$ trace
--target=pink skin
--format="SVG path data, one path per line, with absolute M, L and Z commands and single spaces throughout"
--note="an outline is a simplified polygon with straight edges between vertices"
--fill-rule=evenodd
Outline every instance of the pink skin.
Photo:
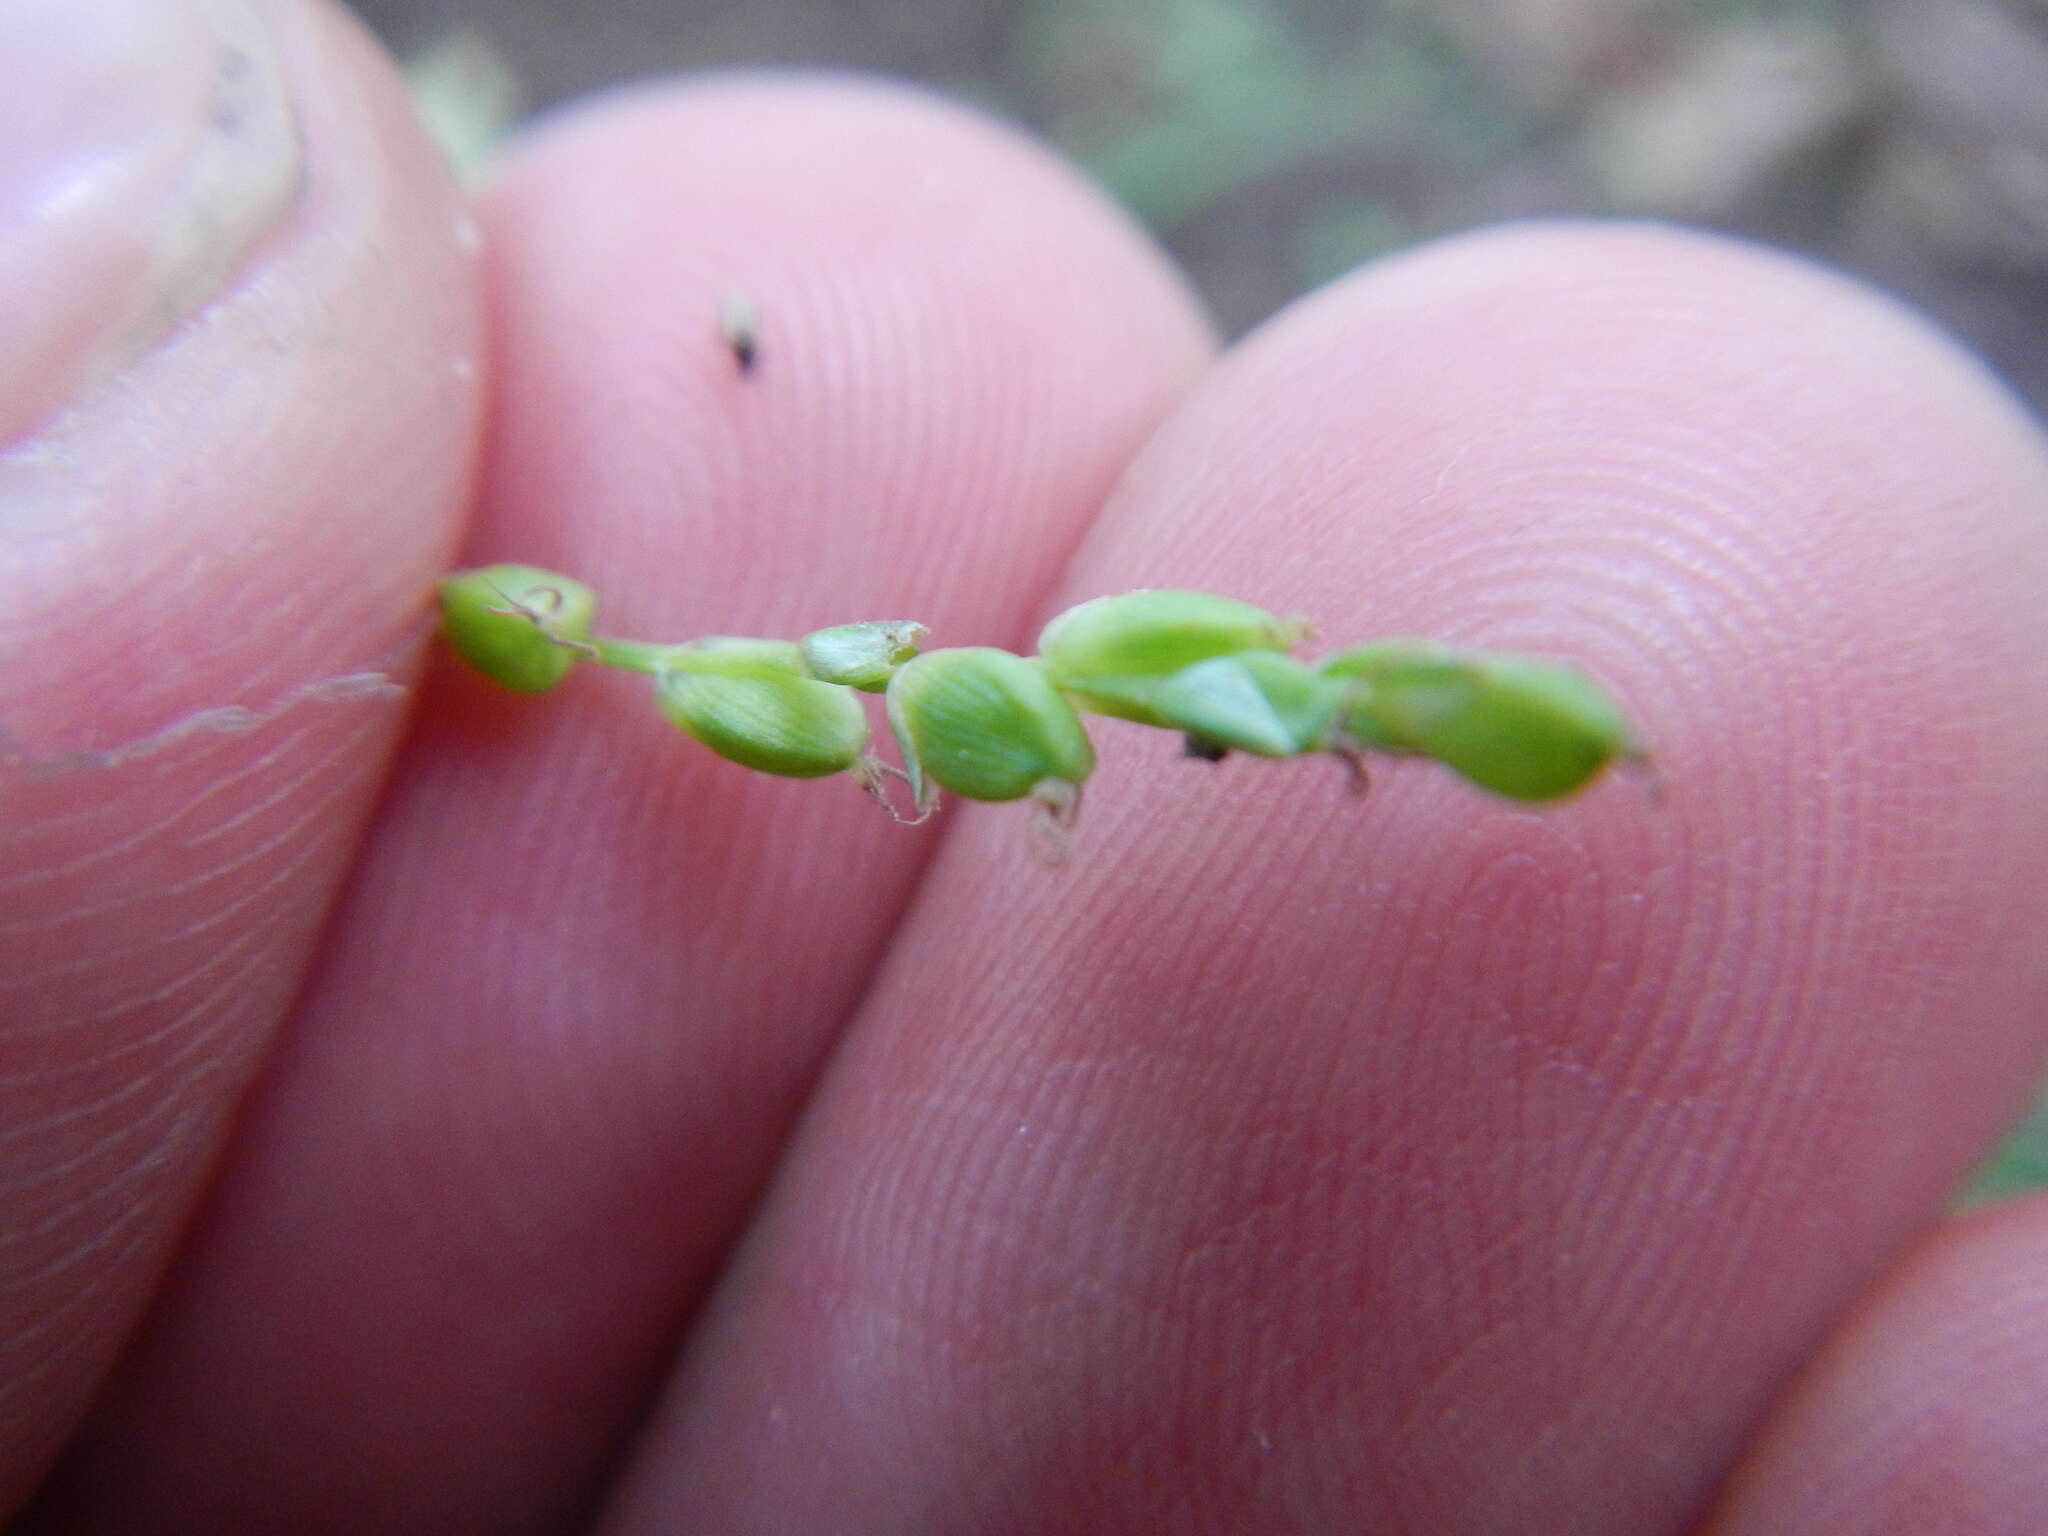
M 0 219 L 0 264 L 25 284 L 9 300 L 69 315 L 120 313 L 124 323 L 74 333 L 86 356 L 39 350 L 0 356 L 0 422 L 19 430 L 0 455 L 0 1265 L 0 1509 L 20 1500 L 86 1408 L 156 1286 L 238 1101 L 305 976 L 325 909 L 352 861 L 397 734 L 422 632 L 419 594 L 456 551 L 477 450 L 482 312 L 460 211 L 384 63 L 355 29 L 318 10 L 273 31 L 276 67 L 295 82 L 298 149 L 265 142 L 253 107 L 218 135 L 247 162 L 280 156 L 289 199 L 266 229 L 243 184 L 216 185 L 194 217 L 227 237 L 224 251 L 166 256 L 156 286 L 138 294 L 110 281 L 149 264 L 115 258 L 178 221 L 153 219 L 184 155 L 212 111 L 203 91 L 164 93 L 162 130 L 125 160 L 96 143 L 59 219 Z M 194 317 L 160 311 L 212 260 L 240 264 L 240 277 Z M 212 58 L 216 43 L 167 24 L 189 47 L 137 59 L 144 76 Z M 59 385 L 127 365 L 66 402 Z M 109 163 L 117 185 L 102 198 L 91 167 Z
M 2017 1296 L 2048 1244 L 2048 1208 L 1948 1234 L 1942 1204 L 2029 1090 L 2048 1043 L 2048 966 L 2029 924 L 2048 893 L 2047 453 L 2027 421 L 1952 347 L 1892 306 L 1801 264 L 1668 230 L 1559 226 L 1478 234 L 1386 263 L 1308 300 L 1211 368 L 1201 321 L 1155 251 L 1045 154 L 957 109 L 877 86 L 758 80 L 602 100 L 535 133 L 487 195 L 482 273 L 461 262 L 448 193 L 404 131 L 378 64 L 317 14 L 283 23 L 305 128 L 309 193 L 209 315 L 45 433 L 84 432 L 118 513 L 26 577 L 49 637 L 0 685 L 0 721 L 44 760 L 342 672 L 394 670 L 461 516 L 470 560 L 520 558 L 592 580 L 609 631 L 660 638 L 912 615 L 947 643 L 1021 644 L 1064 602 L 1136 585 L 1202 585 L 1313 616 L 1329 642 L 1412 632 L 1572 655 L 1617 691 L 1656 747 L 1668 803 L 1621 779 L 1535 815 L 1404 765 L 1356 802 L 1330 764 L 1185 764 L 1159 735 L 1108 724 L 1069 869 L 1032 868 L 1015 807 L 954 806 L 923 832 L 891 827 L 847 785 L 770 781 L 714 761 L 658 723 L 633 678 L 578 676 L 550 699 L 510 699 L 437 660 L 368 834 L 357 821 L 402 713 L 385 699 L 305 700 L 263 727 L 62 775 L 9 767 L 0 934 L 10 1146 L 0 1293 L 9 1489 L 25 1490 L 71 1438 L 25 1529 L 812 1531 L 1682 1531 L 1727 1495 L 1728 1529 L 1767 1529 L 1781 1499 L 1814 1531 L 1873 1529 L 1814 1488 L 1850 1487 L 1872 1437 L 2017 1500 L 1963 1425 L 1981 1402 L 2039 1421 L 2043 1375 L 1936 1392 L 1889 1364 L 1948 1347 L 1971 1296 Z M 474 295 L 488 303 L 492 414 L 470 507 L 464 392 L 418 382 L 467 347 Z M 289 419 L 216 442 L 214 410 L 159 424 L 222 372 Z M 760 363 L 742 380 L 716 325 L 729 287 L 760 305 Z M 206 1160 L 272 1034 L 279 1049 L 218 1164 Z M 318 311 L 325 341 L 276 345 L 279 326 Z M 59 956 L 105 997 L 34 979 Z M 174 1270 L 165 1257 L 211 1173 Z
M 1815 1530 L 1885 1536 L 1967 1531 L 1978 1536 L 2037 1536 L 2048 1508 L 2048 1465 L 2041 1456 L 2042 1408 L 2048 1394 L 2048 1206 L 2038 1195 L 1981 1212 L 1936 1236 L 1893 1274 L 1812 1361 L 1731 1485 L 1709 1529 L 1711 1536 L 1773 1536 L 1777 1532 Z

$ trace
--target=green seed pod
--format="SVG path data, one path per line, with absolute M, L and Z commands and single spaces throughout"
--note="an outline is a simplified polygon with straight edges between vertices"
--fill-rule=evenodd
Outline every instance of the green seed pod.
M 911 620 L 860 622 L 810 632 L 799 642 L 802 662 L 809 674 L 819 680 L 872 692 L 882 692 L 896 669 L 914 657 L 929 634 L 927 627 Z
M 1300 638 L 1301 626 L 1246 603 L 1212 594 L 1174 590 L 1141 590 L 1087 601 L 1058 615 L 1042 631 L 1037 644 L 1051 680 L 1091 711 L 1152 724 L 1166 723 L 1154 717 L 1146 701 L 1150 682 L 1170 675 L 1198 661 L 1248 650 L 1283 651 Z
M 868 734 L 865 712 L 851 691 L 801 675 L 798 647 L 788 642 L 720 638 L 680 647 L 656 681 L 657 703 L 665 717 L 722 757 L 760 771 L 795 778 L 820 777 L 849 769 L 861 758 Z
M 1392 641 L 1339 653 L 1319 663 L 1324 676 L 1352 681 L 1355 690 L 1341 706 L 1337 733 L 1359 746 L 1430 756 L 1484 788 L 1519 800 L 1549 800 L 1573 793 L 1616 758 L 1641 754 L 1617 708 L 1584 675 L 1566 666 L 1517 655 L 1456 651 L 1424 641 Z
M 1191 739 L 1207 747 L 1236 749 L 1267 757 L 1290 757 L 1322 747 L 1344 686 L 1279 651 L 1248 651 L 1237 654 L 1213 657 L 1184 668 L 1158 683 L 1147 701 L 1160 723 L 1187 733 Z
M 910 777 L 913 799 L 921 807 L 929 802 L 932 784 L 971 799 L 998 801 L 1025 798 L 1047 779 L 1079 785 L 1093 769 L 1093 750 L 1076 713 L 1035 662 L 996 648 L 944 648 L 915 657 L 896 672 L 887 689 L 887 713 Z
M 595 598 L 590 586 L 566 576 L 525 565 L 501 564 L 453 573 L 439 584 L 442 634 L 461 657 L 500 685 L 518 692 L 543 692 L 561 681 L 581 654 L 588 654 L 587 634 L 594 614 Z

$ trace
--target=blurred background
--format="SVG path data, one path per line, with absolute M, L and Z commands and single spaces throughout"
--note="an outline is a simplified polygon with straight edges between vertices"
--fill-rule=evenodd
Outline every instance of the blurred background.
M 1809 252 L 1897 291 L 1969 340 L 2048 414 L 2048 0 L 1266 0 L 397 0 L 355 0 L 357 10 L 404 62 L 436 128 L 460 159 L 474 160 L 516 119 L 585 91 L 664 73 L 766 63 L 871 70 L 925 82 L 1030 128 L 1086 167 L 1155 230 L 1190 273 L 1226 331 L 1238 334 L 1301 292 L 1382 251 L 1488 219 L 1556 212 L 1634 213 L 1705 223 Z
M 2048 417 L 2048 0 L 1267 0 L 452 0 L 355 0 L 355 8 L 403 62 L 426 118 L 459 164 L 474 167 L 519 119 L 582 92 L 665 73 L 763 65 L 832 66 L 906 77 L 974 102 L 1046 138 L 1105 183 L 1179 258 L 1228 335 L 1241 333 L 1302 292 L 1382 252 L 1487 220 L 1550 213 L 1642 214 L 1714 226 L 1806 252 L 1896 292 L 1968 341 Z M 2047 1102 L 1980 1177 L 1976 1197 L 2048 1182 Z

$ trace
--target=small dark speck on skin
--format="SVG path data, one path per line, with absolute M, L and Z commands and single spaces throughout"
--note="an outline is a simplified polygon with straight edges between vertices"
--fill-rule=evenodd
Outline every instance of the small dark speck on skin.
M 1229 750 L 1226 746 L 1193 733 L 1185 733 L 1183 739 L 1182 756 L 1210 763 L 1219 763 L 1225 759 Z
M 756 366 L 758 351 L 759 314 L 751 296 L 734 289 L 720 299 L 719 312 L 720 332 L 742 375 L 751 374 Z

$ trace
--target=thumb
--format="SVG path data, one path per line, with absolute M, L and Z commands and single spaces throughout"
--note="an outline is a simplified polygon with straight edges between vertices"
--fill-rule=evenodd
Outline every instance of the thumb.
M 0 1110 L 0 1510 L 17 1503 L 84 1407 L 160 1274 L 234 1105 L 295 987 L 398 726 L 424 591 L 454 543 L 473 453 L 479 313 L 459 204 L 381 58 L 333 9 L 249 0 L 18 0 L 0 13 L 0 403 Z

